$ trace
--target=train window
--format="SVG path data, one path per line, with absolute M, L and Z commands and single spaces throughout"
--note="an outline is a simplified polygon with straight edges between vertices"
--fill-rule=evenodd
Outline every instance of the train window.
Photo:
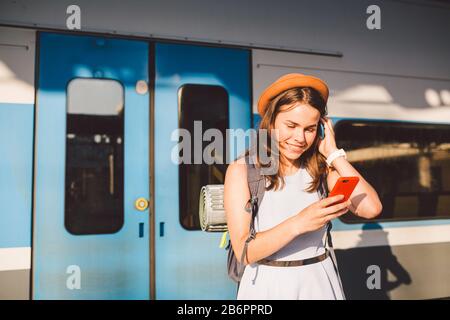
M 200 190 L 203 185 L 212 184 L 223 184 L 226 170 L 226 146 L 225 144 L 226 130 L 229 124 L 228 109 L 228 95 L 225 89 L 220 86 L 206 85 L 186 84 L 181 87 L 178 92 L 179 104 L 179 127 L 190 132 L 192 139 L 190 150 L 192 164 L 181 163 L 179 167 L 179 177 L 180 185 L 179 189 L 180 205 L 180 223 L 185 229 L 192 230 L 200 230 L 200 223 L 198 215 Z M 211 154 L 215 160 L 213 164 L 206 164 L 203 158 L 203 151 L 208 144 L 215 143 L 214 138 L 210 139 L 201 138 L 207 129 L 218 129 L 222 135 L 222 148 L 212 151 Z M 200 138 L 202 142 L 201 156 L 201 164 L 194 160 L 194 149 L 196 146 L 198 135 L 194 135 L 194 121 L 201 126 Z
M 122 85 L 114 80 L 77 78 L 69 82 L 67 89 L 66 140 L 65 202 L 65 227 L 71 233 L 76 235 L 116 233 L 122 226 L 124 219 L 124 202 L 123 195 L 124 173 L 123 165 L 124 151 L 124 91 Z
M 397 122 L 353 121 L 345 120 L 337 123 L 335 127 L 337 145 L 347 150 L 348 159 L 352 164 L 377 191 L 383 206 L 383 210 L 377 221 L 392 221 L 443 218 L 450 218 L 450 126 L 441 124 Z M 349 213 L 341 217 L 344 222 L 351 223 L 361 223 L 365 220 Z

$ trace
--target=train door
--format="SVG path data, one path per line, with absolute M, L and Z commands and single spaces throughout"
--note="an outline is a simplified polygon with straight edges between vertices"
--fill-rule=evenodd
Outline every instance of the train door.
M 103 37 L 45 33 L 39 33 L 39 71 L 37 93 L 37 107 L 35 137 L 35 161 L 32 281 L 34 299 L 148 299 L 150 290 L 149 212 L 148 208 L 149 190 L 149 67 L 149 43 L 142 41 L 115 39 Z
M 205 158 L 209 144 L 215 141 L 214 132 L 219 133 L 225 138 L 227 128 L 246 130 L 251 127 L 251 102 L 250 51 L 246 50 L 192 45 L 156 43 L 155 48 L 155 101 L 154 105 L 155 133 L 155 211 L 156 299 L 234 299 L 236 295 L 236 286 L 227 276 L 226 264 L 227 252 L 219 247 L 222 233 L 208 233 L 200 231 L 198 212 L 199 192 L 202 185 L 223 183 L 226 167 L 226 158 L 232 158 L 244 149 L 240 141 L 236 140 L 236 144 L 229 154 L 217 150 L 213 156 L 219 161 L 208 162 Z M 185 131 L 177 133 L 179 128 Z

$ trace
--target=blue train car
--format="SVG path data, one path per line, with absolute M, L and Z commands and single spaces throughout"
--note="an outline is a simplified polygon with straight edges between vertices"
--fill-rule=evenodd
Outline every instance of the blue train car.
M 349 215 L 335 221 L 333 229 L 334 243 L 347 297 L 351 299 L 430 299 L 450 296 L 450 259 L 448 255 L 450 244 L 450 78 L 439 73 L 450 68 L 446 59 L 436 70 L 430 65 L 414 71 L 393 64 L 382 70 L 374 59 L 349 54 L 353 62 L 343 59 L 340 50 L 306 50 L 249 43 L 227 42 L 142 34 L 128 24 L 117 31 L 108 20 L 103 27 L 79 31 L 66 31 L 63 26 L 48 26 L 49 16 L 38 16 L 32 25 L 23 22 L 16 8 L 9 8 L 13 22 L 0 15 L 0 242 L 0 299 L 235 299 L 237 285 L 227 277 L 225 250 L 219 248 L 222 234 L 201 232 L 198 214 L 198 196 L 202 185 L 223 183 L 227 163 L 206 164 L 193 156 L 191 164 L 177 163 L 179 145 L 183 130 L 203 142 L 190 148 L 203 148 L 212 140 L 205 136 L 208 129 L 215 129 L 225 136 L 230 129 L 243 133 L 258 126 L 256 101 L 265 86 L 284 73 L 298 72 L 316 75 L 326 80 L 330 87 L 329 114 L 334 123 L 338 145 L 347 151 L 348 159 L 377 190 L 383 203 L 383 212 L 377 220 L 368 222 Z M 230 160 L 242 152 L 247 145 L 238 141 L 220 157 Z M 432 16 L 443 25 L 445 13 L 435 8 Z M 345 39 L 355 48 L 363 36 L 355 35 Z M 242 35 L 249 36 L 252 30 L 243 28 Z M 391 35 L 385 48 L 397 40 Z M 390 57 L 384 54 L 382 61 L 388 65 Z M 406 55 L 393 52 L 394 60 Z

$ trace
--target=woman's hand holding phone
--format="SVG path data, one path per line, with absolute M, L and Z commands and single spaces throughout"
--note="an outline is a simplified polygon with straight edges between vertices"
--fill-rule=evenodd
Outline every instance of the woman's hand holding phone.
M 294 233 L 297 236 L 301 234 L 314 231 L 319 229 L 325 225 L 331 220 L 336 218 L 348 212 L 351 202 L 349 200 L 335 204 L 333 204 L 344 199 L 344 195 L 336 195 L 336 196 L 325 198 L 314 203 L 307 207 L 291 218 L 293 223 Z
M 341 202 L 346 201 L 348 200 L 359 182 L 359 177 L 355 176 L 351 177 L 339 177 L 330 193 L 329 192 L 329 197 L 332 197 L 336 195 L 344 195 L 343 201 L 342 199 Z

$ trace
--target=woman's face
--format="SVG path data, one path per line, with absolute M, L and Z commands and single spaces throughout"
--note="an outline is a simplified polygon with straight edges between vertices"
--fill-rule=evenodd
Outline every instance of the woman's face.
M 277 134 L 277 138 L 279 142 L 279 149 L 282 156 L 291 161 L 295 161 L 298 158 L 313 145 L 318 129 L 317 127 L 320 119 L 320 112 L 310 105 L 297 103 L 292 107 L 289 105 L 282 106 L 275 120 L 275 129 L 278 129 Z

